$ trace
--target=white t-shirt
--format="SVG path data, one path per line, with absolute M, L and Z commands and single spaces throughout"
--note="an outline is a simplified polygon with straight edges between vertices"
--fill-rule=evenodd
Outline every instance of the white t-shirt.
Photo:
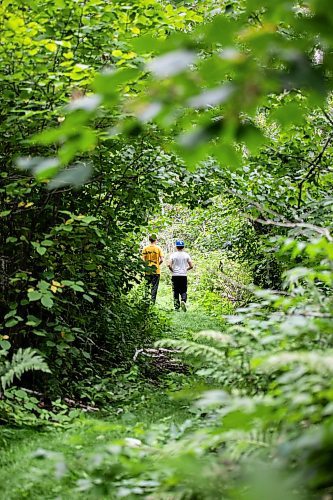
M 171 264 L 172 268 L 172 276 L 185 276 L 187 275 L 187 271 L 188 265 L 191 259 L 189 254 L 182 250 L 181 251 L 177 251 L 171 254 L 170 259 Z

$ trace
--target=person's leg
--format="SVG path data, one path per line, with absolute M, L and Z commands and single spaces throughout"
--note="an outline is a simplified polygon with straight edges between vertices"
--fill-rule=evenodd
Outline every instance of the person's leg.
M 149 274 L 145 275 L 145 299 L 146 301 L 150 301 L 151 293 L 152 279 L 152 275 L 147 275 Z
M 178 283 L 178 278 L 180 278 L 176 276 L 172 276 L 172 282 L 173 292 L 174 304 L 175 310 L 179 310 L 180 306 L 179 294 Z
M 182 279 L 180 285 L 180 290 L 181 300 L 185 302 L 186 304 L 187 298 L 187 276 L 183 276 L 181 277 Z
M 181 307 L 184 312 L 186 311 L 187 292 L 187 278 L 186 276 L 182 276 L 180 282 L 179 290 L 181 298 Z
M 156 275 L 152 275 L 152 279 L 151 284 L 152 288 L 151 289 L 151 298 L 153 303 L 155 303 L 159 284 L 160 276 L 159 274 L 154 274 Z

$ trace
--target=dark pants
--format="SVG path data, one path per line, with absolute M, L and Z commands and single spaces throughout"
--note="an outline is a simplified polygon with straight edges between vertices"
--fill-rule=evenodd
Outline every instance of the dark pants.
M 152 274 L 150 275 L 146 275 L 146 278 L 148 285 L 151 289 L 151 299 L 153 303 L 155 303 L 160 279 L 160 275 L 158 274 Z
M 173 295 L 174 299 L 174 306 L 176 310 L 180 308 L 180 297 L 182 301 L 186 302 L 187 298 L 187 276 L 172 276 Z

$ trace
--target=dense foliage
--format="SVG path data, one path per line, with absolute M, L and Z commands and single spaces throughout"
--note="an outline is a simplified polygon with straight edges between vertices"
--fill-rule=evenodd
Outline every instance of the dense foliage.
M 113 2 L 62 0 L 24 3 L 5 0 L 0 8 L 3 31 L 0 45 L 2 137 L 0 148 L 1 328 L 1 382 L 0 418 L 3 422 L 70 426 L 74 444 L 77 410 L 70 410 L 64 400 L 86 409 L 109 405 L 121 424 L 92 424 L 92 434 L 109 440 L 82 450 L 71 470 L 70 458 L 45 449 L 36 451 L 32 477 L 26 487 L 19 485 L 19 494 L 50 498 L 40 490 L 44 478 L 54 474 L 53 493 L 88 498 L 231 498 L 332 498 L 333 490 L 331 464 L 333 436 L 332 351 L 333 216 L 332 183 L 332 84 L 333 16 L 329 1 L 254 0 L 177 2 L 142 0 Z M 158 231 L 163 248 L 169 253 L 177 236 L 185 239 L 197 267 L 190 279 L 190 310 L 186 316 L 166 314 L 149 304 L 143 285 L 144 266 L 140 258 L 140 244 L 149 230 Z M 179 423 L 170 414 L 153 427 L 136 424 L 132 413 L 154 392 L 143 377 L 184 399 L 188 418 Z M 169 280 L 163 272 L 160 302 L 166 310 Z M 25 389 L 15 387 L 22 375 Z
M 99 129 L 112 126 L 115 116 L 105 113 L 95 118 L 96 132 L 83 125 L 90 106 L 81 109 L 81 99 L 97 71 L 110 64 L 130 67 L 140 62 L 135 53 L 126 49 L 129 41 L 143 31 L 153 29 L 162 36 L 168 31 L 181 28 L 199 18 L 193 11 L 169 6 L 165 12 L 159 2 L 138 2 L 129 13 L 126 3 L 70 2 L 40 2 L 22 7 L 20 2 L 4 2 L 1 7 L 2 32 L 1 57 L 2 76 L 1 80 L 2 140 L 0 153 L 1 163 L 1 294 L 2 340 L 14 349 L 33 345 L 47 359 L 54 377 L 48 388 L 54 394 L 75 390 L 72 382 L 102 370 L 106 364 L 117 364 L 132 358 L 136 348 L 145 346 L 158 331 L 157 318 L 150 324 L 153 313 L 148 311 L 139 292 L 128 298 L 126 294 L 140 279 L 143 269 L 139 256 L 142 228 L 149 216 L 157 210 L 161 193 L 165 197 L 174 196 L 174 186 L 182 168 L 172 155 L 166 153 L 156 135 L 148 130 L 142 137 L 114 142 L 99 140 Z M 52 123 L 67 131 L 61 140 L 63 145 L 60 149 L 52 145 L 53 135 L 46 131 L 40 145 L 32 139 Z M 77 154 L 76 163 L 56 179 L 49 179 L 58 169 L 57 153 L 66 164 Z M 113 38 L 105 37 L 105 29 L 111 23 L 113 28 Z M 65 120 L 63 104 L 75 112 Z M 33 169 L 35 179 L 24 171 L 27 166 Z M 75 189 L 86 179 L 84 189 Z M 17 158 L 21 171 L 12 164 Z

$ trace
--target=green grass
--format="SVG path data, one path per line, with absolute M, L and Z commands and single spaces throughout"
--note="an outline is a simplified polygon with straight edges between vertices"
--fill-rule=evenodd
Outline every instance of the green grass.
M 183 400 L 171 397 L 173 392 L 177 397 L 177 390 L 191 389 L 191 384 L 195 382 L 191 376 L 176 373 L 166 376 L 159 386 L 143 382 L 140 378 L 129 383 L 128 391 L 124 385 L 121 397 L 116 399 L 113 406 L 99 418 L 94 415 L 82 414 L 69 428 L 40 431 L 32 429 L 0 429 L 0 499 L 8 500 L 31 499 L 57 499 L 96 498 L 88 493 L 75 492 L 77 479 L 84 479 L 92 453 L 97 454 L 99 449 L 105 449 L 105 445 L 127 437 L 139 439 L 154 432 L 168 435 L 172 426 L 181 425 L 193 417 L 190 403 Z M 210 316 L 189 301 L 189 308 L 186 313 L 173 311 L 171 287 L 162 282 L 160 287 L 156 306 L 168 319 L 169 326 L 165 334 L 169 338 L 191 338 L 192 334 L 201 330 L 223 330 L 223 320 Z M 37 449 L 55 453 L 54 458 L 46 459 L 33 457 Z M 61 469 L 62 462 L 69 468 L 60 482 L 55 476 Z M 101 498 L 113 498 L 108 495 Z M 159 445 L 163 446 L 163 439 Z
M 223 319 L 216 316 L 212 316 L 201 309 L 195 303 L 191 302 L 191 295 L 189 292 L 188 308 L 187 312 L 180 311 L 174 311 L 171 284 L 162 281 L 159 288 L 156 304 L 156 307 L 166 313 L 170 321 L 171 330 L 166 333 L 173 338 L 186 338 L 191 337 L 192 334 L 202 330 L 215 330 L 222 331 L 224 328 L 224 323 Z
M 157 429 L 169 428 L 172 423 L 180 424 L 190 417 L 189 404 L 171 399 L 166 390 L 148 385 L 142 387 L 142 396 L 128 405 L 123 405 L 122 412 L 118 413 L 119 409 L 100 419 L 85 415 L 75 421 L 74 425 L 67 429 L 48 430 L 43 432 L 31 429 L 5 429 L 0 432 L 0 441 L 2 445 L 0 452 L 0 498 L 6 500 L 31 499 L 51 499 L 92 498 L 89 494 L 75 493 L 76 481 L 85 477 L 85 471 L 89 468 L 90 452 L 95 454 L 106 445 L 127 437 L 139 439 Z M 55 477 L 57 463 L 63 462 L 68 466 L 68 472 L 60 482 Z M 37 449 L 59 454 L 54 456 L 54 460 L 45 460 L 33 456 Z

